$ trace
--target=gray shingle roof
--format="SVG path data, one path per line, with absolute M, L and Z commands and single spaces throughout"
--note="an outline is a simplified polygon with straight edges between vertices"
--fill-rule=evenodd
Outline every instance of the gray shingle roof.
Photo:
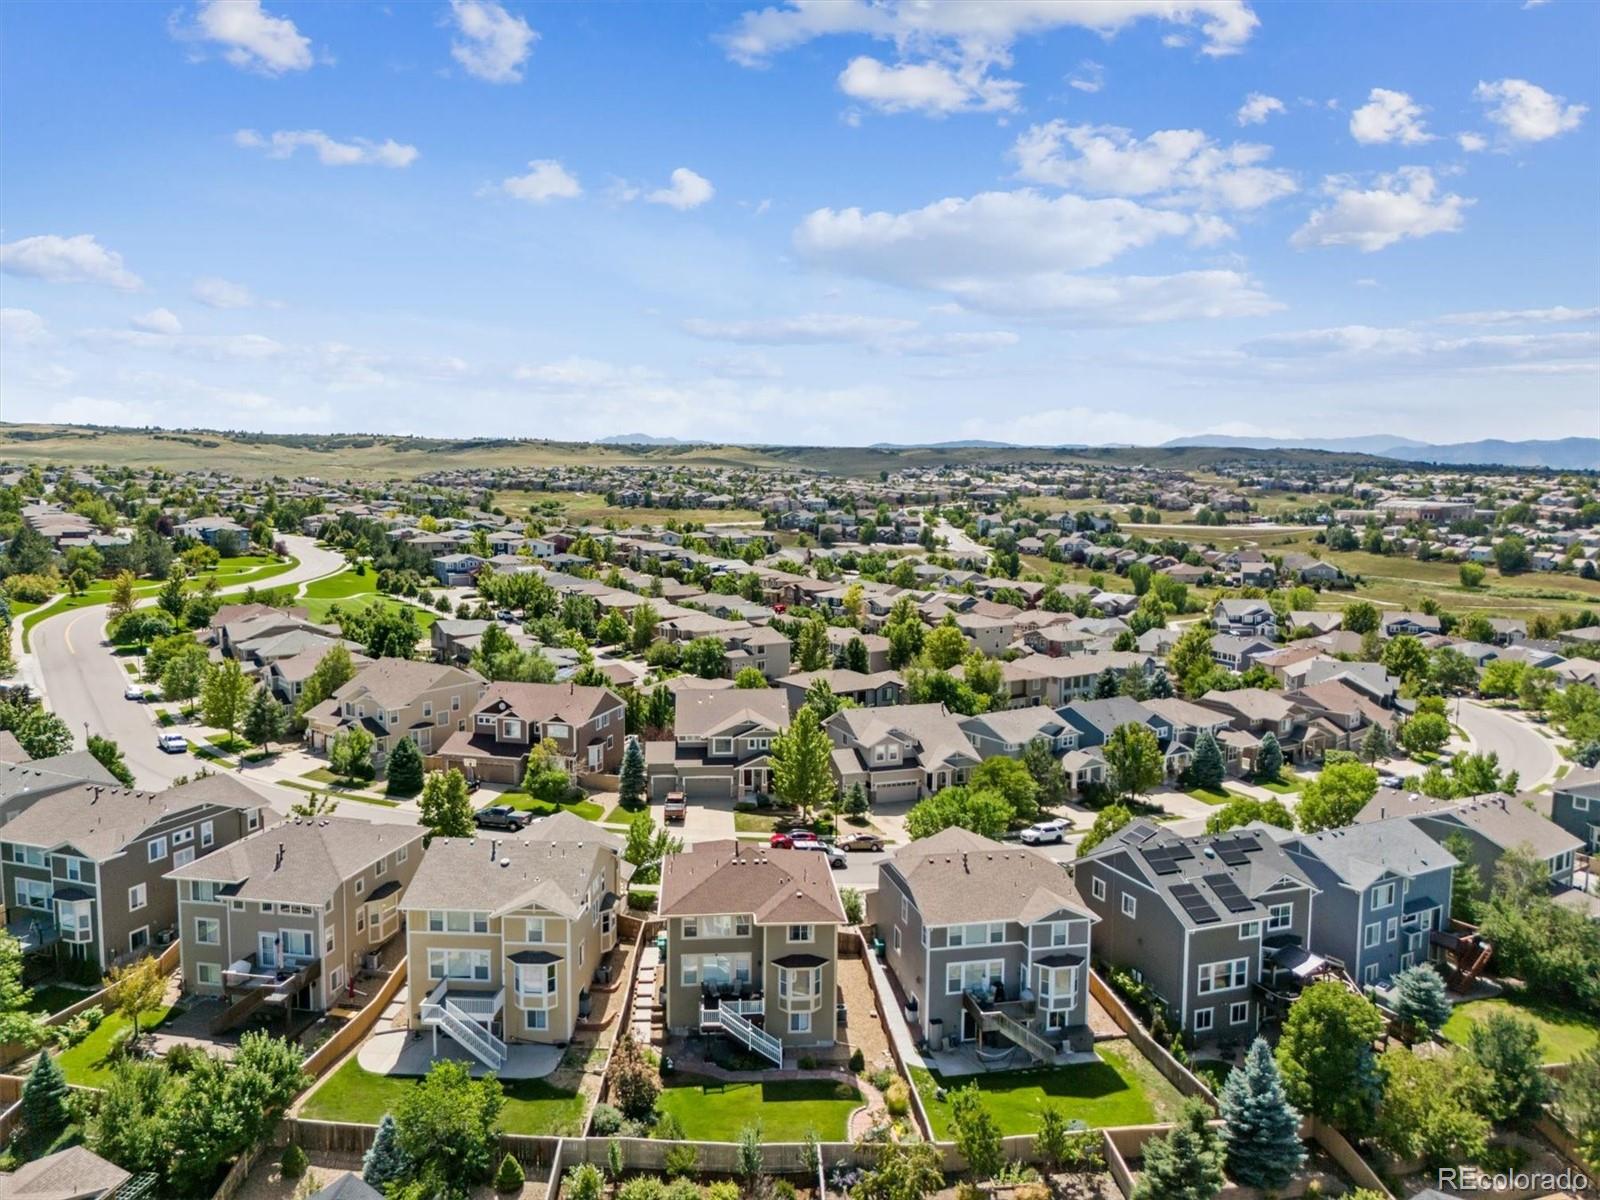
M 951 827 L 898 849 L 881 868 L 899 879 L 927 925 L 935 926 L 980 921 L 1035 921 L 1062 909 L 1072 909 L 1077 917 L 1095 919 L 1078 896 L 1062 865 L 1032 850 L 996 842 L 968 830 Z
M 0 1176 L 0 1196 L 8 1200 L 96 1200 L 115 1189 L 131 1178 L 130 1173 L 81 1146 L 76 1146 L 24 1164 L 10 1175 Z
M 47 849 L 68 844 L 95 861 L 104 861 L 118 855 L 128 843 L 152 827 L 186 812 L 210 806 L 257 809 L 265 804 L 262 798 L 232 776 L 213 775 L 159 792 L 132 791 L 118 786 L 81 785 L 45 796 L 0 829 L 0 839 Z
M 425 831 L 418 826 L 334 816 L 314 819 L 291 818 L 231 844 L 169 873 L 166 878 L 205 880 L 234 885 L 229 894 L 243 898 L 317 905 L 330 898 L 343 882 L 383 856 L 406 844 L 417 854 Z
M 1308 835 L 1296 835 L 1287 844 L 1321 860 L 1344 882 L 1358 889 L 1366 887 L 1390 872 L 1406 877 L 1457 865 L 1457 859 L 1403 816 Z

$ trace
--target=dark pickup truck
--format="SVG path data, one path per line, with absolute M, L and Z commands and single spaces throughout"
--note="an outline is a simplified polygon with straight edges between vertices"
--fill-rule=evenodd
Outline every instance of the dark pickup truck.
M 532 821 L 531 814 L 508 806 L 501 805 L 487 807 L 474 814 L 474 823 L 478 828 L 512 831 L 519 831 L 527 827 Z

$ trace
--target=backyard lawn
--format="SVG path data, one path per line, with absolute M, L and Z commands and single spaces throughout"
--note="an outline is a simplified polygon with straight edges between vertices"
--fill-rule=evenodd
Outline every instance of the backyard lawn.
M 1468 1042 L 1470 1026 L 1493 1012 L 1510 1012 L 1533 1023 L 1539 1030 L 1544 1061 L 1548 1063 L 1571 1062 L 1584 1051 L 1600 1042 L 1600 1021 L 1563 1010 L 1549 1008 L 1531 1000 L 1509 993 L 1504 996 L 1456 1005 L 1441 1032 L 1447 1040 L 1463 1046 Z
M 848 1115 L 863 1103 L 859 1092 L 851 1085 L 824 1080 L 808 1080 L 767 1083 L 730 1083 L 686 1077 L 669 1078 L 658 1100 L 658 1110 L 674 1114 L 681 1123 L 686 1139 L 735 1142 L 741 1129 L 759 1121 L 762 1139 L 769 1142 L 795 1142 L 813 1130 L 823 1141 L 847 1141 Z
M 1048 1102 L 1057 1106 L 1068 1121 L 1077 1120 L 1092 1128 L 1149 1124 L 1177 1107 L 1177 1091 L 1142 1061 L 1133 1046 L 1118 1042 L 1117 1048 L 1097 1047 L 1100 1063 L 1011 1071 L 948 1078 L 914 1067 L 913 1077 L 938 1139 L 950 1138 L 950 1103 L 936 1099 L 935 1089 L 942 1086 L 947 1092 L 970 1083 L 976 1084 L 1004 1135 L 1036 1133 L 1041 1105 Z
M 418 1077 L 380 1075 L 365 1071 L 353 1057 L 324 1081 L 306 1100 L 300 1115 L 308 1119 L 371 1124 L 376 1125 L 386 1113 L 393 1111 L 401 1096 L 420 1081 Z M 578 1093 L 556 1088 L 542 1080 L 501 1080 L 506 1102 L 501 1115 L 502 1128 L 511 1134 L 569 1136 L 581 1133 L 585 1109 L 585 1098 Z
M 80 1086 L 101 1087 L 110 1079 L 114 1065 L 109 1056 L 119 1032 L 128 1027 L 128 1023 L 120 1014 L 110 1014 L 82 1042 L 60 1053 L 58 1061 L 69 1083 Z M 179 1008 L 163 1006 L 143 1014 L 140 1024 L 141 1031 L 147 1032 L 181 1012 Z
M 57 984 L 46 984 L 32 988 L 32 996 L 26 1011 L 47 1015 L 58 1012 L 85 999 L 93 993 L 91 989 L 74 988 Z

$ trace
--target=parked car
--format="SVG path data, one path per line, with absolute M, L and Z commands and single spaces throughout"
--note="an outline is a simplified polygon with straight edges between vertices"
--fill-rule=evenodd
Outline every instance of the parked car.
M 1379 776 L 1378 783 L 1380 787 L 1396 789 L 1403 787 L 1404 782 L 1400 776 L 1392 774 L 1384 774 Z
M 882 851 L 885 847 L 884 839 L 876 834 L 863 831 L 849 834 L 835 842 L 836 847 L 845 851 Z
M 496 619 L 503 623 L 512 624 L 516 623 L 516 618 L 513 612 L 507 610 L 503 610 L 496 613 Z
M 167 753 L 186 753 L 189 747 L 187 741 L 182 735 L 170 732 L 158 735 L 157 744 L 159 749 Z
M 1020 836 L 1025 844 L 1038 845 L 1062 842 L 1066 834 L 1071 828 L 1071 822 L 1063 818 L 1056 818 L 1036 823 L 1024 830 Z
M 818 843 L 820 839 L 814 831 L 799 829 L 798 830 L 774 832 L 770 838 L 769 845 L 773 848 L 796 848 L 805 843 Z
M 138 683 L 130 683 L 125 687 L 124 694 L 124 698 L 131 701 L 142 702 L 146 699 L 146 692 L 144 686 Z
M 671 823 L 683 823 L 686 819 L 687 806 L 685 794 L 681 792 L 670 792 L 664 801 L 663 816 L 664 822 Z
M 825 854 L 830 868 L 835 869 L 842 869 L 847 866 L 847 858 L 844 852 L 833 845 L 814 839 L 802 839 L 792 844 L 792 849 L 804 851 L 815 851 Z
M 531 814 L 505 805 L 497 805 L 484 808 L 474 814 L 474 823 L 477 827 L 485 829 L 497 829 L 515 832 L 526 828 L 531 822 Z

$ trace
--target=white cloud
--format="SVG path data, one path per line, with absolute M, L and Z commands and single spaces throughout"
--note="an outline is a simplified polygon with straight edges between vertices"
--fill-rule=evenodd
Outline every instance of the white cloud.
M 1456 136 L 1457 144 L 1462 151 L 1470 153 L 1480 152 L 1486 149 L 1489 141 L 1481 135 L 1473 132 L 1463 132 Z
M 555 199 L 572 199 L 582 195 L 582 188 L 577 178 L 566 170 L 559 161 L 551 159 L 531 160 L 528 174 L 506 178 L 499 187 L 510 197 L 535 203 L 542 203 Z
M 982 354 L 1018 345 L 1021 339 L 1015 332 L 1002 330 L 986 331 L 967 331 L 915 334 L 893 340 L 882 347 L 886 352 L 921 357 L 949 357 Z
M 1236 113 L 1236 121 L 1240 126 L 1262 124 L 1273 114 L 1282 114 L 1286 111 L 1284 103 L 1278 98 L 1258 92 L 1251 92 Z
M 272 15 L 263 9 L 260 0 L 202 0 L 192 24 L 173 27 L 179 37 L 214 43 L 222 47 L 223 58 L 236 67 L 274 76 L 308 69 L 314 64 L 310 39 L 300 33 L 291 18 Z
M 1014 279 L 969 279 L 952 281 L 948 289 L 968 307 L 999 316 L 1053 318 L 1075 325 L 1092 327 L 1153 324 L 1171 321 L 1264 315 L 1281 309 L 1253 278 L 1238 271 L 1221 269 L 1182 272 L 1163 276 L 1091 276 L 1062 273 L 1041 273 Z
M 216 277 L 200 277 L 192 282 L 190 293 L 193 298 L 210 307 L 220 309 L 234 309 L 252 307 L 258 302 L 250 289 L 244 285 Z
M 46 410 L 47 419 L 53 423 L 83 425 L 138 427 L 156 424 L 156 419 L 151 409 L 121 400 L 79 395 L 53 402 Z
M 522 66 L 539 36 L 522 17 L 513 15 L 493 0 L 451 0 L 452 19 L 459 37 L 452 42 L 451 55 L 472 76 L 493 83 L 515 83 L 523 80 Z
M 940 116 L 961 111 L 1011 111 L 1017 107 L 1018 83 L 991 78 L 978 69 L 954 68 L 935 61 L 910 62 L 889 66 L 870 56 L 859 56 L 851 60 L 838 77 L 838 87 L 846 94 L 888 113 L 917 111 Z
M 130 324 L 134 329 L 146 332 L 165 335 L 176 335 L 182 333 L 183 329 L 181 321 L 173 312 L 163 307 L 130 318 Z
M 1466 209 L 1474 202 L 1453 193 L 1440 194 L 1437 183 L 1430 169 L 1412 166 L 1376 177 L 1376 186 L 1364 190 L 1347 177 L 1328 177 L 1323 188 L 1332 203 L 1313 212 L 1307 222 L 1291 236 L 1291 244 L 1299 249 L 1311 246 L 1354 246 L 1367 254 L 1405 240 L 1461 230 Z
M 714 195 L 713 185 L 706 179 L 687 167 L 679 167 L 672 171 L 670 178 L 670 186 L 649 192 L 645 197 L 647 202 L 669 206 L 681 211 L 696 208 L 708 202 Z
M 514 369 L 512 376 L 515 381 L 537 389 L 570 390 L 613 390 L 631 388 L 657 380 L 658 372 L 639 366 L 625 367 L 589 358 L 575 356 L 553 362 L 521 365 Z
M 0 342 L 11 348 L 40 344 L 47 339 L 48 333 L 45 321 L 36 313 L 28 309 L 4 306 L 0 311 Z
M 1224 148 L 1198 130 L 1160 130 L 1141 140 L 1125 129 L 1111 126 L 1075 125 L 1056 120 L 1032 127 L 1019 136 L 1011 152 L 1024 179 L 1106 195 L 1158 197 L 1165 203 L 1237 209 L 1254 209 L 1297 190 L 1289 172 L 1259 166 L 1272 152 L 1268 146 L 1240 142 Z
M 1361 144 L 1419 144 L 1431 140 L 1433 136 L 1426 131 L 1422 117 L 1424 110 L 1407 93 L 1374 86 L 1369 93 L 1369 102 L 1353 111 L 1349 124 L 1350 134 Z
M 1531 372 L 1600 368 L 1600 332 L 1477 335 L 1466 337 L 1445 337 L 1410 329 L 1353 325 L 1272 335 L 1245 343 L 1238 349 L 1247 358 L 1275 364 L 1305 364 L 1319 369 L 1396 371 L 1401 370 L 1481 370 Z
M 849 343 L 860 344 L 876 342 L 889 337 L 909 333 L 917 328 L 917 322 L 905 319 L 848 314 L 813 313 L 790 317 L 725 321 L 691 318 L 683 322 L 685 332 L 702 339 L 765 345 L 807 345 Z
M 1079 91 L 1091 94 L 1098 93 L 1104 86 L 1104 66 L 1093 60 L 1086 59 L 1081 62 L 1077 71 L 1066 79 L 1069 86 Z
M 379 142 L 357 137 L 345 142 L 338 141 L 319 130 L 277 131 L 265 137 L 253 130 L 241 129 L 234 136 L 235 144 L 242 148 L 263 150 L 269 158 L 288 159 L 302 146 L 314 150 L 320 162 L 326 166 L 377 165 L 393 168 L 409 167 L 420 155 L 414 146 L 399 143 L 391 139 Z
M 73 236 L 39 235 L 0 245 L 0 272 L 65 283 L 98 283 L 124 291 L 137 291 L 143 287 L 142 281 L 124 266 L 121 255 L 104 247 L 89 233 Z
M 1448 314 L 1434 319 L 1435 323 L 1467 325 L 1546 324 L 1600 321 L 1600 307 L 1582 308 L 1573 308 L 1565 306 L 1554 306 L 1549 308 L 1537 309 L 1476 311 Z
M 721 379 L 738 380 L 773 380 L 783 377 L 782 367 L 766 356 L 758 353 L 724 355 L 698 358 L 695 365 Z
M 1507 138 L 1515 142 L 1535 142 L 1547 140 L 1577 129 L 1589 107 L 1582 104 L 1567 104 L 1565 99 L 1525 80 L 1506 78 L 1492 83 L 1480 82 L 1474 90 L 1474 97 L 1486 105 L 1488 118 L 1500 127 Z

